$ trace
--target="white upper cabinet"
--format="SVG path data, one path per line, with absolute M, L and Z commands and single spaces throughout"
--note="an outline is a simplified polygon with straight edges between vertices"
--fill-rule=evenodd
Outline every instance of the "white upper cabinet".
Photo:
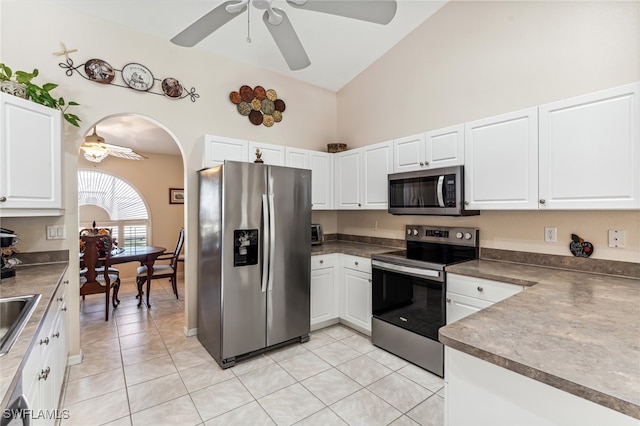
M 460 165 L 464 164 L 464 125 L 453 126 L 393 140 L 393 173 Z
M 5 93 L 0 94 L 0 216 L 49 216 L 62 214 L 61 141 L 61 112 Z
M 305 169 L 310 169 L 309 161 L 309 157 L 310 151 L 305 149 L 289 147 L 285 147 L 285 163 L 287 167 L 291 167 Z
M 222 164 L 225 160 L 246 162 L 248 159 L 248 141 L 211 135 L 206 135 L 203 137 L 204 153 L 203 167 L 213 167 Z
M 362 193 L 363 196 L 362 203 L 362 209 L 379 209 L 386 210 L 388 206 L 388 174 L 393 172 L 393 142 L 389 142 L 379 143 L 362 148 L 363 164 L 362 182 L 363 186 Z
M 334 154 L 316 151 L 309 151 L 309 167 L 312 171 L 312 210 L 330 210 L 334 208 L 334 167 L 333 169 Z
M 249 141 L 249 162 L 253 162 L 256 158 L 256 149 L 260 149 L 262 155 L 261 157 L 264 163 L 268 165 L 285 166 L 285 148 L 284 146 L 268 144 L 257 142 Z
M 430 168 L 449 167 L 464 164 L 464 124 L 454 126 L 427 132 L 425 135 L 425 143 L 426 147 L 425 152 L 425 163 Z
M 335 158 L 336 175 L 335 187 L 336 209 L 361 209 L 361 173 L 362 153 L 362 149 L 353 149 L 334 154 Z
M 538 209 L 538 125 L 537 111 L 536 107 L 478 120 L 465 124 L 465 208 L 472 210 L 493 209 L 505 210 Z
M 634 83 L 540 106 L 539 149 L 540 160 L 539 193 L 539 209 L 640 209 L 640 149 L 638 96 L 640 91 L 640 83 Z
M 416 135 L 400 138 L 393 141 L 394 152 L 393 154 L 394 162 L 393 171 L 397 173 L 398 172 L 413 171 L 425 168 L 425 133 L 421 133 Z

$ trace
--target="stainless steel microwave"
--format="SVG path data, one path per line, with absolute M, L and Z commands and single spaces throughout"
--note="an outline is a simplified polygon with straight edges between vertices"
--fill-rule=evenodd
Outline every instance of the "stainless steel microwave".
M 397 215 L 433 215 L 452 216 L 477 215 L 480 211 L 472 211 L 464 209 L 464 166 L 459 166 L 390 174 L 388 176 L 388 212 Z

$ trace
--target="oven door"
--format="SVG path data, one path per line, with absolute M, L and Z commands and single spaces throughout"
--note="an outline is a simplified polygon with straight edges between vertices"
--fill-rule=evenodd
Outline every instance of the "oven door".
M 380 261 L 372 260 L 372 313 L 373 317 L 436 341 L 438 340 L 438 331 L 446 322 L 446 310 L 444 281 L 444 271 L 417 268 Z

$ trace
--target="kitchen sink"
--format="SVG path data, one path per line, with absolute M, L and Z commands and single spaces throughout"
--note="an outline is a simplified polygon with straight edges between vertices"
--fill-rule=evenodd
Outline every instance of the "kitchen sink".
M 40 299 L 40 294 L 0 298 L 0 356 L 5 355 L 13 345 L 31 316 Z

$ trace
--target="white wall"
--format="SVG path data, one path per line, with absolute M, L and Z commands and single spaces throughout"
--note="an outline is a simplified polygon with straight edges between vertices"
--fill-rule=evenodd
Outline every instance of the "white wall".
M 640 80 L 640 1 L 561 2 L 557 1 L 455 1 L 447 4 L 387 54 L 366 70 L 338 93 L 338 139 L 353 148 L 490 116 Z M 640 211 L 504 212 L 488 211 L 476 217 L 450 218 L 407 216 L 392 216 L 384 212 L 338 212 L 337 227 L 340 233 L 403 239 L 404 224 L 476 225 L 481 231 L 481 247 L 569 255 L 570 233 L 576 233 L 595 245 L 594 258 L 640 262 Z M 626 245 L 624 249 L 607 248 L 607 229 L 622 229 L 626 231 Z M 558 244 L 543 243 L 544 226 L 558 226 Z M 373 229 L 372 221 L 378 221 L 378 231 Z

